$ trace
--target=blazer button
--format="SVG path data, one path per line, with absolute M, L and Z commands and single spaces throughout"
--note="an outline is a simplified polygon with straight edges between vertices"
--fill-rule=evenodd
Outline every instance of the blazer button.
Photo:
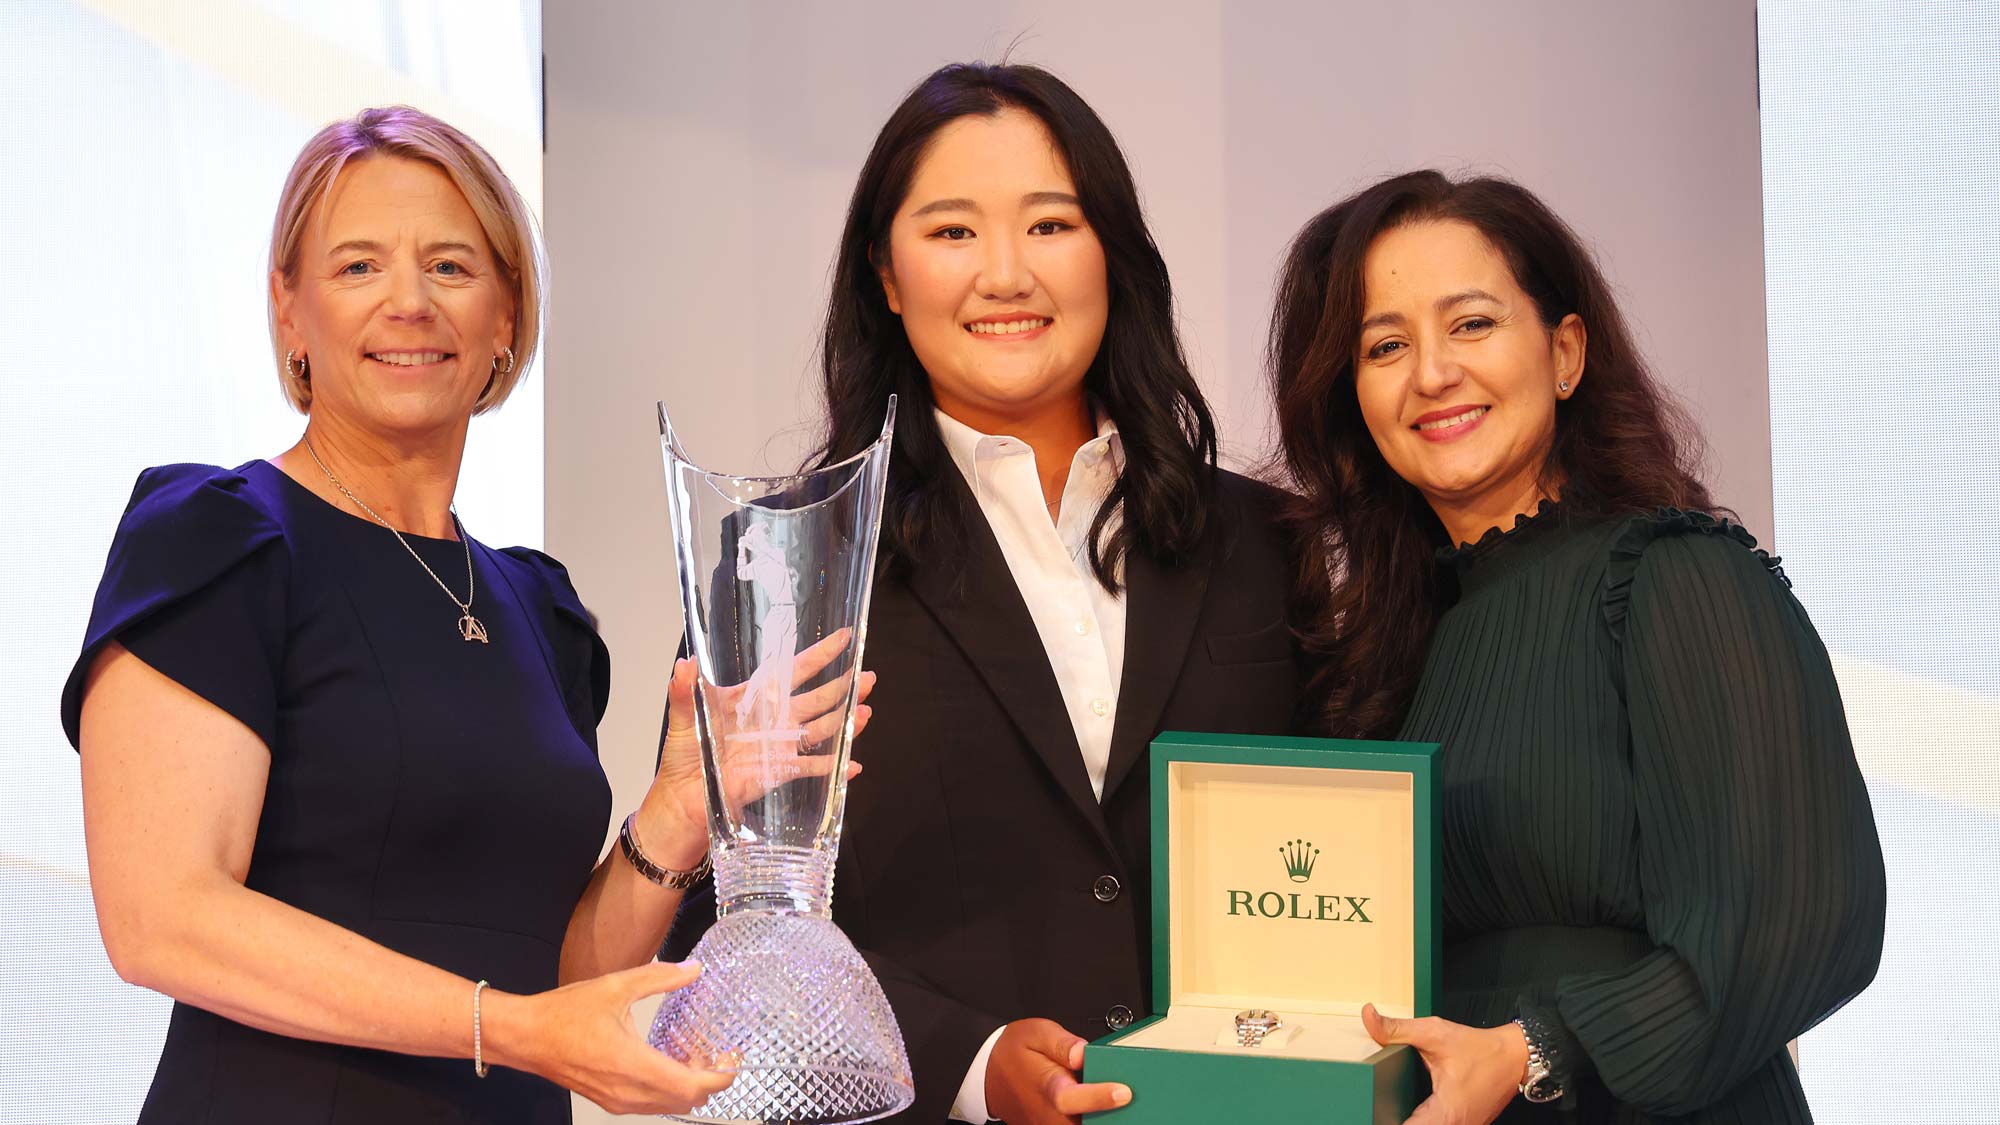
M 1115 1004 L 1105 1014 L 1105 1022 L 1110 1029 L 1115 1031 L 1122 1030 L 1130 1025 L 1134 1019 L 1134 1015 L 1131 1009 L 1121 1004 Z
M 1115 877 L 1109 874 L 1100 876 L 1094 881 L 1092 889 L 1094 897 L 1100 902 L 1109 903 L 1117 899 L 1121 892 L 1121 885 Z

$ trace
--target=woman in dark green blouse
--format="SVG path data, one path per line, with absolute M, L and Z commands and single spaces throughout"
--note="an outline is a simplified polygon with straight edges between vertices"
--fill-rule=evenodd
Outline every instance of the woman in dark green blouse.
M 1315 217 L 1293 244 L 1270 337 L 1285 463 L 1300 492 L 1297 526 L 1339 558 L 1329 601 L 1306 632 L 1324 660 L 1319 687 L 1331 733 L 1441 744 L 1445 987 L 1438 1017 L 1403 1021 L 1365 1014 L 1378 1041 L 1412 1043 L 1428 1062 L 1435 1091 L 1412 1121 L 1805 1122 L 1811 1118 L 1785 1045 L 1866 987 L 1879 961 L 1886 901 L 1881 853 L 1826 651 L 1776 563 L 1718 511 L 1692 470 L 1693 430 L 1653 384 L 1600 274 L 1572 232 L 1528 191 L 1508 182 L 1417 172 L 1382 182 Z

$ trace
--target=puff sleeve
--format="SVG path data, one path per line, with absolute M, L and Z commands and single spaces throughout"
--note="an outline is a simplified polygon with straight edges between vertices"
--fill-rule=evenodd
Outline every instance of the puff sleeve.
M 610 686 L 610 656 L 596 628 L 596 617 L 584 606 L 563 565 L 554 558 L 528 547 L 503 548 L 500 553 L 534 574 L 538 613 L 557 668 L 567 713 L 576 729 L 594 751 L 597 747 L 596 729 L 608 706 Z
M 62 724 L 73 746 L 78 745 L 84 686 L 91 665 L 109 642 L 118 641 L 148 664 L 240 721 L 274 749 L 287 632 L 286 609 L 289 563 L 282 527 L 249 491 L 242 475 L 212 466 L 180 464 L 144 470 L 118 526 L 93 604 L 83 646 L 67 680 L 61 698 Z

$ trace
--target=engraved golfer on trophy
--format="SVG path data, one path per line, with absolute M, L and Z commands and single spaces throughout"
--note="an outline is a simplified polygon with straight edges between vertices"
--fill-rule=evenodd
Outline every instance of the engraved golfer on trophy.
M 689 1121 L 863 1122 L 905 1109 L 913 1099 L 911 1072 L 899 1029 L 877 981 L 831 918 L 830 905 L 895 405 L 892 397 L 880 439 L 852 459 L 787 477 L 740 477 L 706 471 L 689 460 L 661 404 L 659 421 L 688 641 L 698 668 L 697 715 L 719 917 L 692 953 L 706 967 L 702 978 L 663 1002 L 649 1038 L 655 1047 L 681 1060 L 736 1072 L 736 1082 L 682 1118 Z

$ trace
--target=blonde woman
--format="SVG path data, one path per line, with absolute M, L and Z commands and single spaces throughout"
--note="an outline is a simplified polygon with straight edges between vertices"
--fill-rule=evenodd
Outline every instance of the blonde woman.
M 292 449 L 233 469 L 177 464 L 143 472 L 115 539 L 82 652 L 63 694 L 64 723 L 81 756 L 91 882 L 107 951 L 120 976 L 177 1000 L 142 1122 L 568 1122 L 571 1089 L 614 1111 L 683 1111 L 729 1083 L 728 1075 L 688 1069 L 647 1048 L 626 1021 L 632 1001 L 686 984 L 700 967 L 647 964 L 707 846 L 690 738 L 670 739 L 660 774 L 609 856 L 598 857 L 612 809 L 594 738 L 608 689 L 607 654 L 562 567 L 544 554 L 477 543 L 452 508 L 470 418 L 504 403 L 537 349 L 542 270 L 529 211 L 489 154 L 453 127 L 402 106 L 368 111 L 320 131 L 297 158 L 278 206 L 269 268 L 272 339 L 282 390 L 308 421 Z M 691 675 L 680 669 L 672 695 L 687 715 Z

